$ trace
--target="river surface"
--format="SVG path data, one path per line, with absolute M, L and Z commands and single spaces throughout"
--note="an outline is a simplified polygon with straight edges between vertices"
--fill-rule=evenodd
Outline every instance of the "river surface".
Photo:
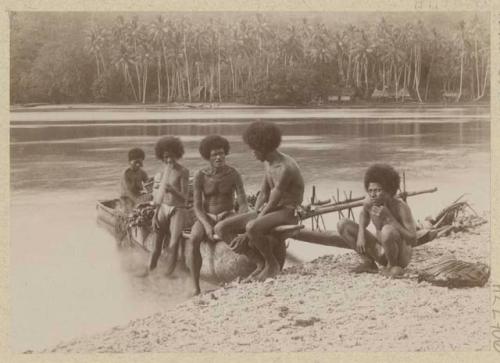
M 127 165 L 127 150 L 138 145 L 146 151 L 145 169 L 151 176 L 159 170 L 161 164 L 154 158 L 153 145 L 160 136 L 170 134 L 179 136 L 185 144 L 184 165 L 193 172 L 205 164 L 197 152 L 200 139 L 209 134 L 221 134 L 229 139 L 232 148 L 227 161 L 242 173 L 247 192 L 256 192 L 262 176 L 263 165 L 256 161 L 241 140 L 242 131 L 252 119 L 271 119 L 280 125 L 284 134 L 281 150 L 297 159 L 306 181 L 306 202 L 314 184 L 320 199 L 363 195 L 363 171 L 374 162 L 387 162 L 406 175 L 406 190 L 412 191 L 437 187 L 438 192 L 409 198 L 409 202 L 416 220 L 432 215 L 464 193 L 476 210 L 490 211 L 490 119 L 489 108 L 428 108 L 396 109 L 290 110 L 286 109 L 199 111 L 166 112 L 58 111 L 44 112 L 36 111 L 11 113 L 11 169 L 10 248 L 11 346 L 13 350 L 40 349 L 77 336 L 88 334 L 150 314 L 163 308 L 170 308 L 183 301 L 186 281 L 182 276 L 166 279 L 159 271 L 146 278 L 137 277 L 148 259 L 144 254 L 118 251 L 112 236 L 96 225 L 95 201 L 117 196 L 119 175 Z M 303 260 L 309 260 L 323 254 L 344 252 L 337 249 L 292 242 L 289 249 Z M 328 228 L 334 229 L 337 216 L 333 214 L 324 220 Z

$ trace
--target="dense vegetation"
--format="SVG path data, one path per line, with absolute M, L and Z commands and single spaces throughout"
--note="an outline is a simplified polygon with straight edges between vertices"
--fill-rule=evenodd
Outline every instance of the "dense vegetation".
M 239 102 L 253 104 L 303 104 L 326 99 L 333 94 L 350 94 L 369 101 L 375 93 L 391 95 L 399 102 L 411 98 L 417 102 L 452 101 L 477 101 L 489 98 L 490 55 L 488 17 L 470 14 L 438 20 L 429 16 L 374 14 L 347 24 L 316 14 L 291 15 L 226 13 L 194 16 L 183 14 L 142 14 L 40 13 L 11 13 L 11 103 L 44 102 L 54 103 L 87 102 L 152 103 L 185 102 Z

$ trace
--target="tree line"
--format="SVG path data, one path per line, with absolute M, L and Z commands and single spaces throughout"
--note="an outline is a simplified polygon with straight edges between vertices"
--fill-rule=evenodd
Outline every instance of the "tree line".
M 326 101 L 330 95 L 350 94 L 362 100 L 372 100 L 377 96 L 391 96 L 396 101 L 436 102 L 446 99 L 452 102 L 485 100 L 489 98 L 490 58 L 488 22 L 478 16 L 458 20 L 450 25 L 432 28 L 419 19 L 391 23 L 381 15 L 368 24 L 354 24 L 342 25 L 312 18 L 278 19 L 261 14 L 237 18 L 218 16 L 199 21 L 168 13 L 142 19 L 135 14 L 96 19 L 89 14 L 56 14 L 28 15 L 14 12 L 11 16 L 11 103 L 44 102 L 54 103 L 69 102 L 163 103 L 182 102 L 237 102 L 251 104 L 304 104 Z

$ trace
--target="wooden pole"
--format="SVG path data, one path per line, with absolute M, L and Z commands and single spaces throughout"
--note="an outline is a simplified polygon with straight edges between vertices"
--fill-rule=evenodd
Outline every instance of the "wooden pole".
M 305 212 L 301 217 L 303 219 L 311 218 L 311 217 L 323 214 L 339 211 L 347 209 L 358 207 L 363 205 L 363 201 L 366 197 L 360 197 L 352 200 L 348 202 L 337 203 L 329 206 L 323 206 L 313 210 Z M 405 193 L 406 197 L 413 196 L 428 193 L 432 193 L 437 191 L 436 186 L 435 188 L 418 191 Z

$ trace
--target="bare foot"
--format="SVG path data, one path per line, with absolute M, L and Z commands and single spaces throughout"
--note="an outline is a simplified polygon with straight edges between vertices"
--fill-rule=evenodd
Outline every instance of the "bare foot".
M 144 267 L 144 268 L 138 271 L 135 275 L 137 277 L 144 278 L 148 276 L 150 271 L 147 267 Z
M 263 263 L 259 263 L 256 268 L 251 274 L 241 281 L 243 283 L 248 283 L 254 281 L 254 280 L 261 272 L 264 268 L 264 264 Z
M 190 298 L 200 295 L 201 293 L 200 289 L 194 289 L 189 291 L 185 294 L 186 298 Z
M 349 271 L 357 274 L 362 273 L 376 273 L 378 272 L 378 268 L 374 261 L 369 261 L 371 262 L 366 261 L 355 267 Z
M 264 268 L 255 278 L 256 281 L 264 281 L 268 278 L 273 278 L 279 273 L 280 269 L 279 265 L 277 263 L 275 264 L 266 264 Z
M 404 274 L 404 269 L 399 266 L 388 266 L 385 268 L 381 269 L 380 274 L 386 277 L 393 278 L 399 278 L 403 276 Z
M 399 266 L 393 266 L 389 271 L 390 276 L 393 278 L 399 278 L 403 276 L 404 274 L 404 269 Z

